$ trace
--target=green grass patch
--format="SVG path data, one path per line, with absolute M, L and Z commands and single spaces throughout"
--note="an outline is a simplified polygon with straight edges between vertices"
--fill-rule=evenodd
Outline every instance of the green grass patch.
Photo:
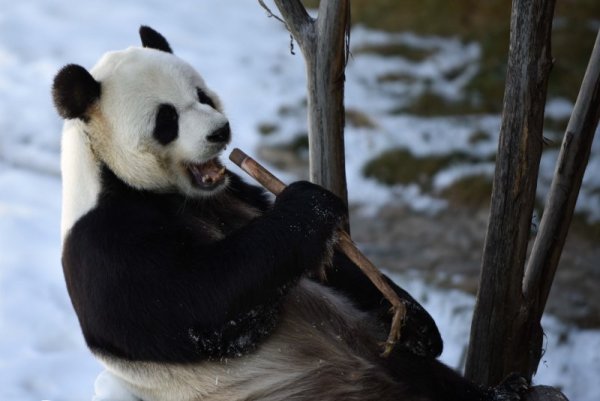
M 401 82 L 407 84 L 413 84 L 417 82 L 418 78 L 411 74 L 400 72 L 391 72 L 387 73 L 377 76 L 377 82 L 380 83 L 397 82 Z
M 402 57 L 417 62 L 422 61 L 434 54 L 436 50 L 425 49 L 409 46 L 404 44 L 392 43 L 387 44 L 373 45 L 365 45 L 353 49 L 352 53 L 355 55 L 362 54 L 375 54 L 386 57 Z
M 301 0 L 302 3 L 308 8 L 314 8 L 312 9 L 318 8 L 319 4 L 319 0 Z
M 346 108 L 346 112 L 345 117 L 346 124 L 356 128 L 362 128 L 373 129 L 377 127 L 377 124 L 365 113 L 359 110 L 350 108 Z
M 473 175 L 466 176 L 456 181 L 441 191 L 440 196 L 447 200 L 451 205 L 459 207 L 476 208 L 483 208 L 488 207 L 490 202 L 492 189 L 492 178 L 485 175 Z
M 470 136 L 468 140 L 469 144 L 474 145 L 479 144 L 477 143 L 485 142 L 489 141 L 491 139 L 491 135 L 487 132 L 480 130 L 475 130 Z
M 289 117 L 306 114 L 307 100 L 308 99 L 304 98 L 295 104 L 285 104 L 279 107 L 277 111 L 278 116 L 283 117 Z
M 292 141 L 282 146 L 283 149 L 291 151 L 294 153 L 298 154 L 303 152 L 308 151 L 309 146 L 308 133 L 306 132 L 299 132 L 293 137 Z
M 555 119 L 545 118 L 544 123 L 544 127 L 545 129 L 561 133 L 561 135 L 565 133 L 569 120 L 568 118 L 555 120 L 557 119 Z
M 600 244 L 600 222 L 596 222 L 590 223 L 586 214 L 582 213 L 574 213 L 571 225 L 571 229 L 575 233 L 596 243 Z
M 279 126 L 276 124 L 267 122 L 263 122 L 258 125 L 257 129 L 259 133 L 263 136 L 268 136 L 274 133 L 279 130 Z
M 465 99 L 457 101 L 447 99 L 433 92 L 426 90 L 412 102 L 405 106 L 396 108 L 391 110 L 391 114 L 410 114 L 427 117 L 438 116 L 451 116 L 458 115 L 475 114 L 484 112 L 483 108 L 469 99 Z
M 409 150 L 405 148 L 399 148 L 391 150 L 385 152 L 368 162 L 363 169 L 363 174 L 367 177 L 373 178 L 382 183 L 388 185 L 417 183 L 425 189 L 430 189 L 433 176 L 440 171 L 454 164 L 463 163 L 474 163 L 480 160 L 466 153 L 457 151 L 442 155 L 432 155 L 420 157 L 415 155 Z

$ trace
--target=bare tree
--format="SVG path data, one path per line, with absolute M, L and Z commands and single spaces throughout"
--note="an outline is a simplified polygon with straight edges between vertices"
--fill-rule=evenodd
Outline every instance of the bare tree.
M 562 251 L 589 156 L 600 113 L 600 31 L 597 38 L 575 107 L 566 131 L 543 217 L 526 269 L 524 268 L 542 144 L 542 128 L 547 82 L 552 60 L 550 53 L 550 37 L 554 0 L 545 1 L 513 0 L 509 60 L 502 123 L 488 230 L 485 244 L 480 284 L 472 326 L 466 370 L 467 376 L 479 383 L 493 385 L 509 373 L 517 371 L 531 378 L 536 371 L 542 354 L 543 333 L 541 319 Z
M 550 40 L 555 0 L 514 0 L 512 4 L 510 43 L 502 120 L 492 195 L 490 214 L 484 248 L 482 267 L 466 365 L 466 375 L 477 383 L 492 385 L 499 383 L 508 372 L 516 371 L 529 372 L 540 355 L 520 355 L 516 353 L 521 335 L 525 335 L 517 325 L 521 310 L 523 274 L 536 191 L 538 172 L 543 143 L 543 124 L 548 78 L 552 63 Z M 529 349 L 541 349 L 541 329 L 527 335 L 529 341 L 534 343 Z
M 599 30 L 586 72 L 562 144 L 549 194 L 537 237 L 534 243 L 525 273 L 523 288 L 524 299 L 529 308 L 530 320 L 539 320 L 544 309 L 572 218 L 576 202 L 587 165 L 595 132 L 598 126 L 600 115 L 600 30 Z

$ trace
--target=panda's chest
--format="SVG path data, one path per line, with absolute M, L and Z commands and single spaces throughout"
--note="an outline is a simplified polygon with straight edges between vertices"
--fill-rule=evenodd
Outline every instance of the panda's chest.
M 238 200 L 232 199 L 227 199 L 222 202 L 193 204 L 188 203 L 185 207 L 183 215 L 188 226 L 196 233 L 202 235 L 203 239 L 209 242 L 219 240 L 229 235 L 233 232 L 246 225 L 253 219 L 259 215 L 259 211 L 244 203 Z

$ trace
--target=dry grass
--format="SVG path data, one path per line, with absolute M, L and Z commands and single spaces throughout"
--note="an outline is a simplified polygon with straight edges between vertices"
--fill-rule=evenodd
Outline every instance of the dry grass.
M 511 2 L 504 0 L 409 0 L 405 1 L 391 0 L 352 0 L 352 18 L 354 23 L 360 23 L 373 28 L 396 32 L 409 31 L 424 35 L 456 36 L 466 41 L 478 41 L 482 47 L 481 70 L 467 87 L 467 99 L 477 99 L 477 102 L 467 102 L 452 113 L 468 113 L 483 110 L 487 112 L 500 112 L 502 104 L 508 45 Z M 590 25 L 592 18 L 600 16 L 600 0 L 570 0 L 557 2 L 552 42 L 552 52 L 555 59 L 555 63 L 549 83 L 549 95 L 566 97 L 574 101 L 586 67 L 596 34 Z M 387 46 L 379 49 L 374 48 L 368 49 L 384 55 L 392 53 L 404 53 L 407 58 L 417 59 L 425 54 L 408 49 L 401 49 Z M 439 102 L 427 108 L 427 113 L 449 114 L 445 109 L 446 105 Z M 314 8 L 320 3 L 315 0 L 306 0 L 305 4 Z M 416 106 L 414 112 L 419 113 Z

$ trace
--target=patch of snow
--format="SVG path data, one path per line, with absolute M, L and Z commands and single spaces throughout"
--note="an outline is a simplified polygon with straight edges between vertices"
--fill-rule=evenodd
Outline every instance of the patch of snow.
M 546 105 L 545 112 L 546 117 L 555 120 L 561 120 L 568 119 L 571 115 L 573 108 L 574 104 L 569 100 L 565 98 L 553 98 L 548 100 Z
M 128 391 L 123 383 L 116 377 L 108 371 L 105 370 L 99 374 L 95 381 L 94 386 L 95 394 L 91 401 L 141 401 L 135 397 Z
M 436 191 L 440 191 L 449 186 L 458 180 L 467 176 L 479 175 L 483 175 L 488 177 L 492 177 L 494 172 L 494 163 L 480 163 L 482 164 L 470 165 L 455 165 L 443 170 L 436 174 L 433 180 L 433 186 Z

